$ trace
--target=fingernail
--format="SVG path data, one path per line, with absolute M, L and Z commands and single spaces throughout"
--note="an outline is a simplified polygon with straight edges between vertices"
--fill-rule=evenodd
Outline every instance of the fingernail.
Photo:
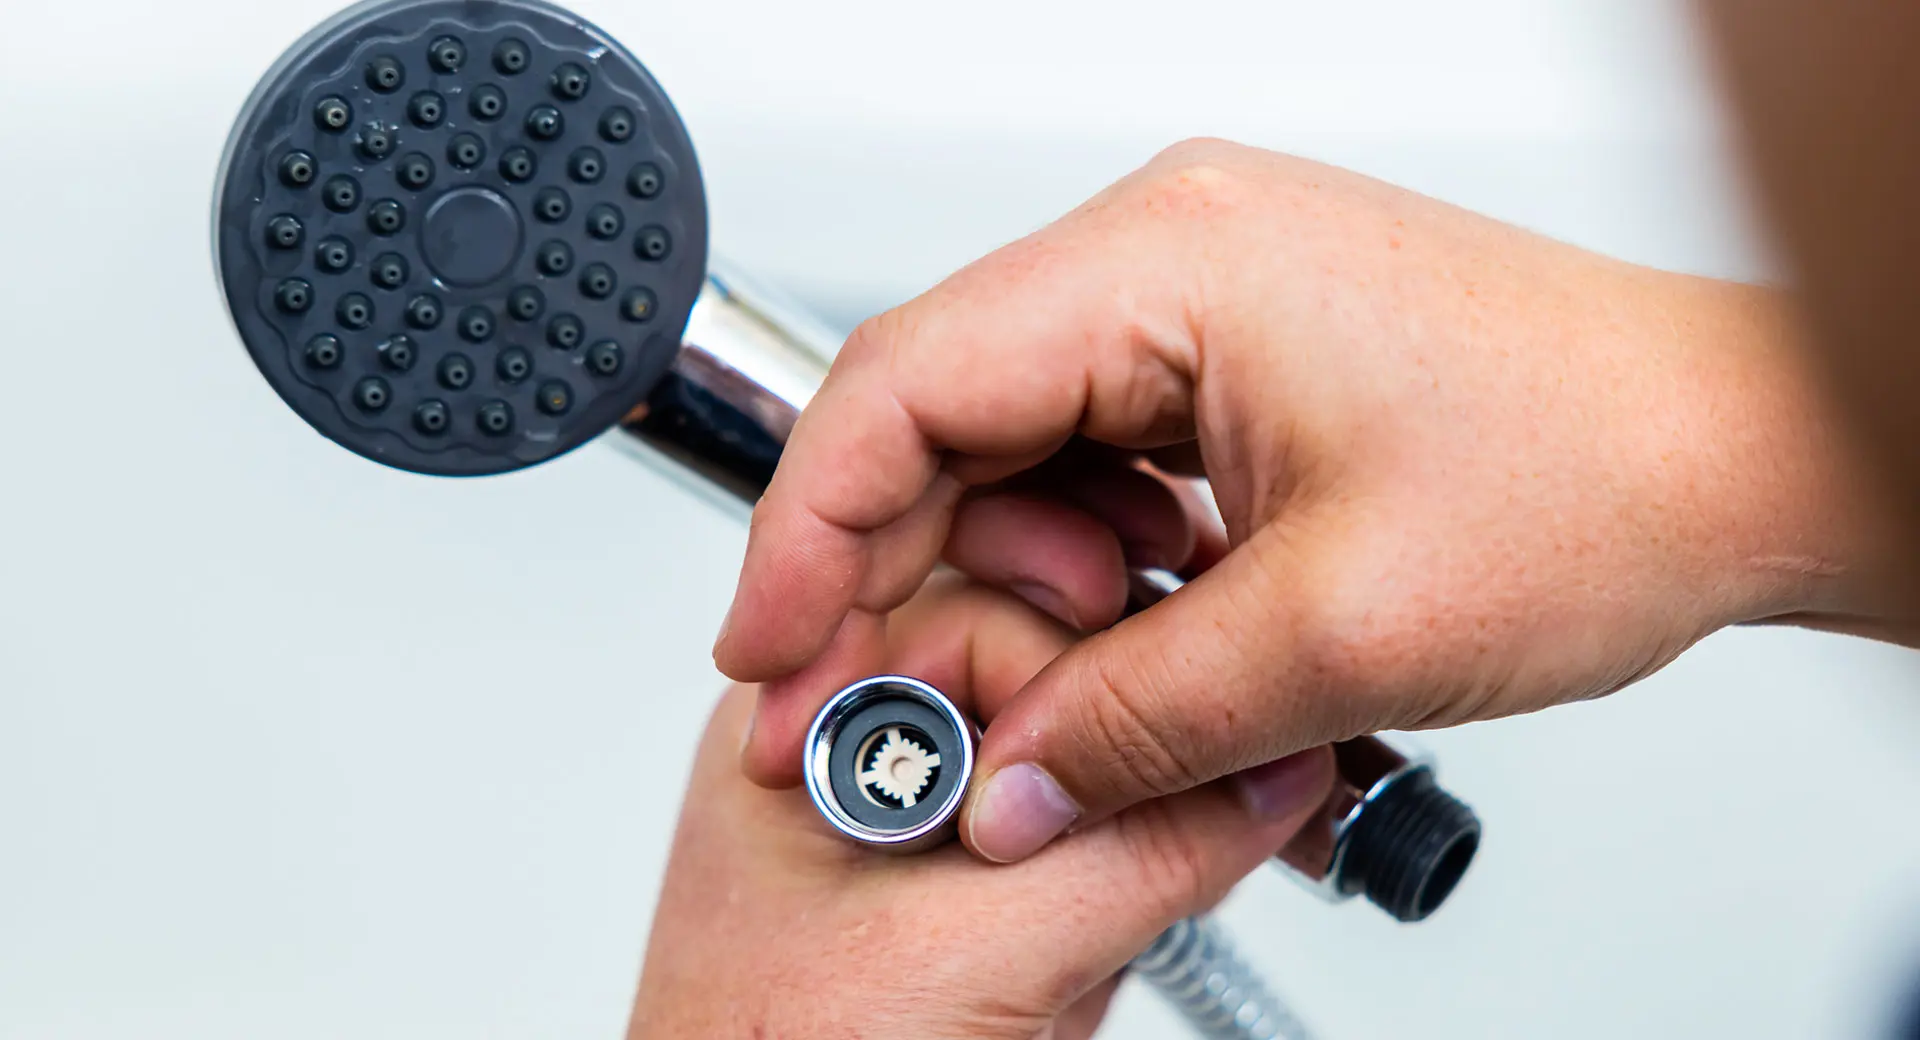
M 1081 811 L 1046 771 L 1028 762 L 1006 767 L 992 775 L 976 799 L 968 822 L 970 843 L 978 854 L 994 862 L 1007 863 L 1026 858 L 1055 838 L 1079 817 Z
M 1045 585 L 1035 582 L 1015 582 L 1010 585 L 1010 590 L 1022 598 L 1054 617 L 1077 627 L 1081 623 L 1072 611 L 1066 598 L 1057 591 Z
M 1319 772 L 1315 750 L 1293 754 L 1269 763 L 1240 772 L 1234 777 L 1242 799 L 1252 816 L 1262 820 L 1275 821 L 1290 817 L 1310 807 L 1308 803 L 1320 795 Z
M 713 646 L 716 653 L 725 642 L 733 621 L 733 610 L 731 605 L 723 619 L 715 638 Z

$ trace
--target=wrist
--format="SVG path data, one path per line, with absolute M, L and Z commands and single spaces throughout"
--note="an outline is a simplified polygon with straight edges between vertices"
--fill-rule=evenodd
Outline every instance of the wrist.
M 1693 339 L 1685 369 L 1696 397 L 1687 424 L 1699 430 L 1696 459 L 1686 470 L 1699 516 L 1712 520 L 1695 526 L 1694 547 L 1721 593 L 1722 624 L 1813 617 L 1827 618 L 1834 629 L 1861 632 L 1888 624 L 1891 616 L 1872 579 L 1890 542 L 1889 510 L 1877 496 L 1814 365 L 1805 333 L 1790 296 L 1771 289 L 1681 277 L 1665 316 L 1678 335 Z

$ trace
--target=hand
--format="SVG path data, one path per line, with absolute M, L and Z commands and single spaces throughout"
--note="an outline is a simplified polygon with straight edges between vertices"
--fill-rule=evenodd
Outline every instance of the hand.
M 956 845 L 907 858 L 858 849 L 830 832 L 800 791 L 768 792 L 741 777 L 735 758 L 755 694 L 735 687 L 719 706 L 702 744 L 666 873 L 629 1037 L 956 1037 L 1082 1040 L 1099 1023 L 1123 965 L 1175 920 L 1207 909 L 1284 843 L 1328 795 L 1331 756 L 1310 752 L 1242 778 L 1239 785 L 1208 785 L 1091 826 L 1015 868 L 985 866 Z M 867 673 L 908 673 L 938 685 L 968 711 L 989 718 L 1073 637 L 1063 627 L 1003 593 L 944 578 L 889 621 L 886 650 L 863 662 Z
M 941 555 L 1091 630 L 1117 617 L 1123 556 L 1187 552 L 1193 537 L 1174 509 L 1111 466 L 1049 474 L 1055 497 L 980 493 L 1039 466 L 1075 470 L 1058 450 L 1089 441 L 1205 472 L 1224 518 L 1232 551 L 1179 594 L 1070 649 L 1019 692 L 986 733 L 962 836 L 995 861 L 1025 857 L 1069 825 L 1313 746 L 1374 731 L 1454 725 L 1604 694 L 1646 675 L 1725 624 L 1783 616 L 1844 615 L 1861 609 L 1850 579 L 1870 541 L 1864 504 L 1794 348 L 1794 321 L 1773 293 L 1615 263 L 1345 171 L 1225 143 L 1175 147 L 1061 221 L 976 263 L 916 300 L 867 323 L 851 339 L 795 431 L 755 519 L 738 590 L 715 660 L 734 678 L 767 681 L 745 768 L 764 784 L 796 782 L 802 727 L 889 610 L 915 589 Z

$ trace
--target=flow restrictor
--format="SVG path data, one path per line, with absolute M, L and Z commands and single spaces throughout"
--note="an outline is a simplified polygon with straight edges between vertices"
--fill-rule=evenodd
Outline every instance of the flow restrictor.
M 977 735 L 971 723 L 943 693 L 918 679 L 892 675 L 867 678 L 840 691 L 819 711 L 808 734 L 804 754 L 804 773 L 809 794 L 817 809 L 836 830 L 858 842 L 893 852 L 916 852 L 950 839 L 971 776 Z
M 261 81 L 232 128 L 216 189 L 214 230 L 218 272 L 231 319 L 260 371 L 291 408 L 326 436 L 363 456 L 404 469 L 440 475 L 474 475 L 514 470 L 553 458 L 613 427 L 647 397 L 673 357 L 706 274 L 707 220 L 702 179 L 689 137 L 665 93 L 632 55 L 604 32 L 544 0 L 373 0 L 340 13 L 296 43 Z

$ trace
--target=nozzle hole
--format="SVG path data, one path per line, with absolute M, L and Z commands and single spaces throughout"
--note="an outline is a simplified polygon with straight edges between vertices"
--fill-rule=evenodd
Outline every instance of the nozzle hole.
M 617 375 L 624 363 L 624 353 L 619 345 L 611 341 L 602 341 L 590 348 L 586 356 L 587 365 L 595 375 L 606 378 Z
M 433 41 L 429 48 L 429 61 L 435 70 L 444 74 L 450 74 L 459 71 L 465 61 L 466 51 L 463 43 L 457 38 L 450 36 L 443 36 Z
M 341 341 L 336 337 L 329 334 L 320 334 L 308 341 L 304 352 L 306 361 L 309 366 L 316 369 L 332 369 L 340 363 L 343 353 Z
M 504 75 L 515 75 L 525 70 L 530 60 L 530 50 L 525 42 L 517 38 L 510 38 L 500 42 L 496 47 L 493 54 L 493 62 L 495 69 Z
M 607 142 L 617 144 L 626 142 L 632 137 L 635 125 L 635 117 L 632 111 L 622 106 L 616 106 L 603 113 L 599 125 L 600 134 Z
M 378 348 L 380 359 L 385 366 L 394 371 L 401 372 L 409 371 L 413 366 L 417 357 L 417 350 L 412 340 L 404 335 L 395 335 L 382 343 Z
M 663 228 L 656 226 L 649 226 L 638 233 L 635 242 L 635 253 L 640 258 L 649 261 L 661 261 L 667 257 L 671 248 L 671 241 L 667 231 Z
M 399 161 L 396 168 L 396 178 L 402 186 L 414 191 L 419 191 L 432 185 L 436 169 L 431 159 L 421 153 L 410 153 Z
M 404 257 L 394 253 L 388 253 L 377 257 L 371 265 L 370 278 L 377 287 L 389 290 L 397 289 L 405 284 L 409 275 L 409 266 Z
M 526 70 L 526 63 L 532 59 L 532 52 L 526 48 L 526 42 L 517 38 L 507 38 L 493 48 L 493 65 L 500 75 L 519 75 Z
M 429 91 L 424 91 L 414 95 L 409 103 L 408 112 L 410 120 L 416 125 L 425 129 L 430 129 L 439 125 L 445 114 L 445 101 L 439 94 Z
M 423 294 L 413 298 L 407 305 L 406 314 L 408 324 L 417 329 L 430 330 L 438 326 L 442 316 L 441 304 L 437 298 L 429 294 Z
M 583 147 L 573 152 L 569 160 L 569 175 L 577 182 L 585 184 L 597 183 L 603 177 L 605 167 L 604 158 L 598 150 L 590 147 Z
M 456 353 L 448 356 L 441 362 L 437 374 L 441 385 L 450 390 L 463 390 L 471 384 L 473 376 L 472 364 L 466 356 Z
M 549 187 L 540 190 L 536 195 L 534 206 L 536 218 L 547 223 L 557 223 L 566 219 L 571 210 L 571 201 L 566 192 L 559 188 Z
M 353 261 L 353 251 L 351 245 L 344 238 L 330 237 L 320 243 L 315 252 L 315 262 L 320 269 L 329 273 L 339 273 L 348 269 Z
M 551 106 L 542 105 L 535 108 L 529 113 L 526 125 L 528 133 L 537 139 L 545 141 L 552 140 L 560 136 L 564 131 L 564 118 L 558 110 Z
M 566 243 L 559 240 L 550 240 L 539 247 L 536 258 L 536 266 L 544 274 L 551 276 L 565 275 L 572 267 L 573 253 Z
M 574 101 L 583 98 L 588 92 L 591 82 L 590 76 L 586 69 L 575 63 L 570 62 L 559 65 L 552 77 L 551 86 L 555 95 L 564 101 Z
M 374 311 L 371 301 L 363 295 L 356 293 L 351 293 L 342 297 L 336 307 L 336 318 L 343 327 L 353 330 L 361 330 L 367 328 L 372 322 Z
M 566 384 L 558 381 L 550 381 L 540 386 L 537 396 L 537 403 L 540 410 L 549 416 L 559 416 L 565 414 L 571 406 L 571 392 Z
M 371 127 L 360 136 L 357 147 L 363 158 L 373 161 L 383 160 L 392 152 L 394 145 L 393 137 L 383 129 Z
M 430 435 L 436 435 L 444 432 L 450 421 L 449 409 L 445 403 L 437 400 L 429 400 L 420 404 L 416 409 L 414 415 L 414 425 L 420 432 Z
M 345 130 L 352 120 L 352 109 L 345 100 L 337 96 L 328 96 L 316 104 L 314 115 L 315 121 L 319 128 L 329 133 L 338 133 Z
M 276 249 L 287 250 L 297 248 L 302 242 L 304 235 L 303 227 L 297 219 L 289 214 L 283 214 L 273 218 L 267 225 L 267 238 L 269 245 Z
M 483 433 L 490 436 L 502 436 L 509 432 L 513 425 L 513 414 L 509 405 L 503 401 L 495 400 L 487 403 L 480 408 L 477 417 L 477 423 Z
M 594 206 L 587 215 L 586 226 L 589 235 L 597 239 L 608 240 L 616 238 L 623 230 L 624 220 L 619 208 L 603 203 Z
M 306 152 L 297 150 L 288 153 L 282 160 L 279 169 L 281 181 L 289 187 L 303 188 L 312 182 L 316 174 L 316 165 L 313 156 Z
M 312 289 L 310 284 L 303 279 L 291 278 L 280 283 L 275 292 L 276 307 L 285 314 L 296 315 L 306 312 L 312 303 Z
M 471 134 L 460 134 L 455 136 L 449 144 L 447 154 L 449 162 L 461 169 L 472 169 L 484 160 L 485 146 L 479 137 Z
M 532 372 L 532 359 L 525 350 L 515 347 L 502 352 L 496 362 L 496 370 L 501 381 L 510 384 L 516 384 L 527 378 Z
M 616 274 L 610 266 L 600 263 L 595 263 L 583 268 L 579 284 L 581 293 L 591 299 L 604 299 L 613 293 L 617 281 Z
M 651 163 L 642 163 L 635 166 L 630 172 L 628 179 L 628 189 L 634 196 L 645 199 L 651 199 L 659 194 L 664 184 L 664 176 L 658 166 Z
M 584 327 L 578 318 L 567 313 L 556 317 L 548 324 L 547 338 L 550 345 L 560 350 L 571 350 L 579 346 L 585 334 Z
M 459 321 L 459 334 L 466 340 L 476 343 L 484 342 L 492 336 L 494 329 L 494 316 L 486 307 L 474 306 L 462 311 Z
M 537 168 L 536 160 L 532 152 L 525 148 L 514 147 L 503 154 L 500 163 L 500 174 L 509 181 L 518 182 L 525 182 L 533 177 Z
M 657 300 L 653 292 L 643 287 L 636 287 L 628 292 L 621 302 L 622 315 L 628 322 L 643 323 L 653 318 L 657 305 Z
M 506 112 L 507 102 L 504 92 L 498 87 L 491 84 L 485 84 L 475 88 L 470 96 L 469 105 L 470 112 L 477 118 L 487 122 L 500 118 Z
M 359 183 L 353 178 L 346 175 L 336 175 L 328 180 L 323 189 L 323 199 L 326 206 L 335 212 L 344 213 L 352 211 L 358 204 L 360 196 Z
M 536 287 L 523 285 L 512 290 L 508 298 L 508 312 L 514 319 L 524 322 L 532 321 L 538 318 L 544 309 L 544 296 Z
M 380 56 L 371 60 L 366 69 L 365 76 L 368 86 L 380 93 L 391 93 L 403 85 L 405 77 L 404 69 L 398 60 L 390 56 Z
M 382 378 L 370 376 L 359 381 L 354 390 L 354 402 L 364 412 L 374 413 L 384 410 L 390 402 L 390 390 L 387 383 Z

